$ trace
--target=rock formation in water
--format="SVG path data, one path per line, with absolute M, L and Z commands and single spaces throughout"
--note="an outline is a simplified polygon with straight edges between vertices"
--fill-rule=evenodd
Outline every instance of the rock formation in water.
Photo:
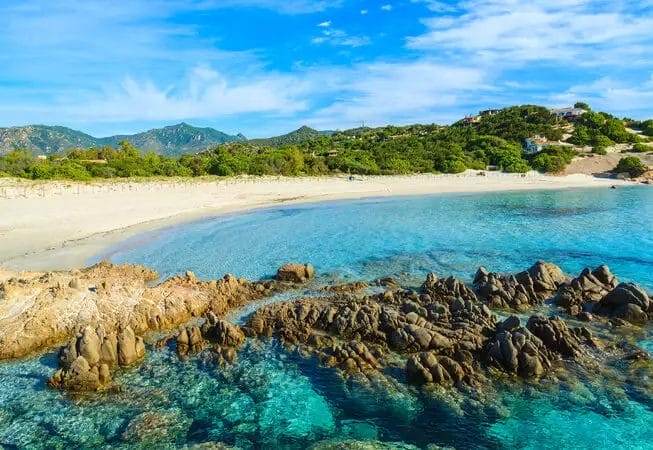
M 304 353 L 317 355 L 326 366 L 337 367 L 350 374 L 377 370 L 397 360 L 392 355 L 404 355 L 406 377 L 414 383 L 473 384 L 487 366 L 525 377 L 541 376 L 550 369 L 555 361 L 562 359 L 580 359 L 599 344 L 587 328 L 570 329 L 563 320 L 557 317 L 532 316 L 524 327 L 515 315 L 500 323 L 484 303 L 478 301 L 475 293 L 461 281 L 452 277 L 442 279 L 431 273 L 418 291 L 393 288 L 379 294 L 363 296 L 338 291 L 330 297 L 311 298 L 269 305 L 259 310 L 250 318 L 244 330 L 250 336 L 277 336 L 287 345 L 296 346 Z M 487 291 L 502 299 L 511 291 L 524 296 L 519 302 L 503 302 L 503 306 L 539 303 L 551 296 L 566 278 L 557 267 L 539 262 L 524 273 L 507 277 L 486 273 L 477 278 L 480 287 L 493 285 L 498 287 Z
M 534 305 L 542 304 L 545 300 L 552 297 L 560 285 L 568 280 L 561 269 L 554 264 L 543 262 L 538 262 L 526 270 L 513 275 L 507 275 L 489 272 L 483 267 L 479 268 L 475 276 L 473 283 L 480 299 L 491 307 L 498 308 L 508 308 L 523 311 Z
M 0 304 L 0 359 L 18 357 L 48 346 L 54 345 L 72 337 L 84 326 L 100 327 L 108 333 L 116 332 L 120 329 L 130 328 L 139 335 L 147 331 L 170 329 L 195 317 L 199 317 L 209 311 L 220 317 L 231 309 L 270 294 L 280 287 L 276 281 L 250 282 L 227 275 L 218 281 L 201 281 L 190 272 L 183 276 L 173 277 L 151 287 L 150 283 L 158 278 L 156 272 L 141 266 L 119 265 L 103 262 L 85 269 L 63 272 L 3 272 L 0 276 L 0 288 L 4 299 Z
M 296 283 L 302 283 L 314 278 L 315 274 L 315 270 L 311 264 L 288 263 L 280 267 L 277 272 L 277 280 Z
M 620 283 L 607 266 L 603 265 L 593 270 L 584 269 L 578 277 L 561 285 L 553 299 L 554 303 L 564 308 L 571 315 L 586 319 L 588 313 L 620 319 L 637 324 L 646 323 L 653 314 L 653 307 L 647 293 L 640 287 L 632 283 Z
M 176 336 L 176 348 L 178 355 L 184 357 L 189 355 L 198 353 L 210 345 L 217 359 L 218 365 L 227 362 L 232 362 L 235 360 L 238 348 L 242 346 L 245 340 L 245 336 L 240 327 L 225 320 L 219 320 L 217 316 L 210 311 L 206 317 L 204 323 L 200 326 L 191 326 L 182 328 Z
M 60 349 L 58 357 L 60 368 L 48 381 L 48 386 L 75 391 L 94 391 L 109 387 L 111 383 L 111 370 L 118 366 L 124 367 L 134 364 L 145 356 L 145 346 L 142 338 L 134 334 L 133 330 L 129 327 L 108 333 L 100 327 L 96 329 L 87 326 L 65 346 Z

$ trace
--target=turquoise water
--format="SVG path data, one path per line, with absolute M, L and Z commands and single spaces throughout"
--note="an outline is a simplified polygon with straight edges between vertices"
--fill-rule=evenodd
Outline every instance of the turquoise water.
M 320 273 L 328 272 L 343 277 L 372 278 L 384 275 L 408 273 L 418 275 L 433 271 L 443 274 L 453 274 L 469 281 L 480 264 L 494 271 L 520 271 L 539 259 L 554 262 L 570 273 L 579 273 L 584 267 L 608 264 L 623 280 L 634 280 L 653 291 L 653 190 L 645 186 L 616 189 L 593 189 L 393 198 L 286 207 L 210 219 L 165 229 L 139 236 L 102 254 L 96 260 L 109 255 L 112 261 L 146 264 L 158 270 L 164 277 L 190 270 L 203 278 L 214 279 L 228 273 L 253 279 L 272 276 L 277 267 L 289 261 L 311 262 Z
M 115 380 L 126 388 L 123 393 L 74 398 L 45 388 L 45 380 L 54 371 L 56 359 L 52 353 L 17 362 L 0 364 L 0 448 L 177 448 L 197 443 L 220 442 L 241 448 L 276 448 L 303 449 L 320 442 L 349 439 L 411 445 L 424 449 L 429 444 L 461 448 L 651 448 L 653 440 L 653 394 L 600 379 L 572 378 L 571 382 L 545 384 L 511 383 L 486 387 L 483 402 L 449 389 L 426 392 L 404 385 L 401 371 L 389 370 L 383 383 L 342 380 L 334 370 L 319 367 L 316 362 L 282 350 L 276 341 L 249 340 L 235 364 L 219 368 L 205 355 L 181 362 L 170 349 L 149 350 L 144 364 L 116 375 Z M 586 266 L 607 263 L 620 278 L 639 282 L 653 291 L 653 189 L 630 188 L 405 198 L 334 203 L 267 210 L 201 221 L 140 236 L 108 251 L 114 261 L 144 263 L 167 275 L 191 269 L 204 278 L 215 278 L 227 272 L 254 278 L 271 275 L 277 266 L 291 260 L 312 262 L 323 275 L 369 279 L 393 273 L 411 281 L 431 270 L 470 279 L 479 264 L 501 271 L 521 270 L 537 259 L 550 260 L 573 274 Z M 653 332 L 649 327 L 638 337 L 642 346 L 653 352 Z M 250 309 L 232 314 L 232 320 L 240 320 Z M 642 378 L 631 380 L 633 388 L 644 386 Z M 279 295 L 282 301 L 295 294 Z

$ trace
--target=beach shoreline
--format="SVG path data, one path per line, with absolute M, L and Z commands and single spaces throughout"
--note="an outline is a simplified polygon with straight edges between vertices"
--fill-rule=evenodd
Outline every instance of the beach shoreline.
M 481 177 L 477 171 L 457 175 L 357 176 L 351 180 L 346 176 L 287 178 L 281 177 L 249 177 L 184 180 L 179 179 L 144 181 L 122 180 L 87 183 L 67 182 L 36 182 L 0 178 L 0 267 L 15 270 L 66 270 L 86 265 L 89 260 L 117 244 L 140 234 L 201 219 L 271 207 L 342 200 L 404 196 L 602 187 L 631 184 L 623 181 L 598 178 L 586 175 L 550 176 L 533 173 L 525 175 L 487 172 Z

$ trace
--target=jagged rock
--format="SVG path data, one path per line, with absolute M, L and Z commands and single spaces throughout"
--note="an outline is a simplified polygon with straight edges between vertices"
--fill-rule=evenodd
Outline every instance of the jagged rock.
M 505 371 L 517 374 L 524 377 L 535 377 L 543 375 L 551 366 L 552 361 L 561 357 L 576 358 L 581 352 L 582 338 L 594 343 L 591 333 L 586 329 L 570 330 L 562 320 L 556 317 L 548 318 L 541 316 L 531 316 L 528 321 L 526 327 L 520 326 L 520 321 L 516 316 L 512 316 L 497 325 L 497 333 L 489 342 L 484 353 L 489 363 Z
M 172 329 L 210 311 L 218 315 L 224 315 L 230 309 L 270 294 L 284 287 L 274 280 L 252 283 L 227 275 L 220 280 L 203 281 L 190 274 L 172 277 L 153 287 L 150 283 L 158 278 L 157 273 L 142 266 L 119 265 L 103 262 L 88 268 L 67 272 L 52 272 L 20 273 L 8 271 L 0 271 L 0 289 L 4 298 L 0 305 L 0 359 L 19 357 L 44 347 L 60 344 L 77 335 L 79 330 L 88 325 L 104 329 L 107 335 L 118 332 L 121 327 L 130 327 L 137 335 L 152 330 Z M 85 285 L 96 289 L 81 289 Z M 24 302 L 24 298 L 31 298 L 31 302 Z
M 429 296 L 430 300 L 449 304 L 458 299 L 465 301 L 477 301 L 476 295 L 466 284 L 454 277 L 449 277 L 445 279 L 439 279 L 435 273 L 429 273 L 425 282 L 422 285 L 421 289 L 423 293 Z
M 603 265 L 591 271 L 587 268 L 582 271 L 580 275 L 569 282 L 563 283 L 558 289 L 554 298 L 554 303 L 564 308 L 572 315 L 576 315 L 582 312 L 586 303 L 598 301 L 605 296 L 608 292 L 616 287 L 618 283 L 616 277 L 612 274 L 607 266 Z
M 424 352 L 410 357 L 407 362 L 406 367 L 407 376 L 409 381 L 416 384 L 437 383 L 437 384 L 460 383 L 468 374 L 465 369 L 465 366 L 460 364 L 453 359 L 447 356 L 439 356 L 432 352 Z
M 212 325 L 208 322 L 202 326 L 202 334 L 205 338 L 222 346 L 235 347 L 239 347 L 244 343 L 245 335 L 239 327 L 224 320 L 220 320 Z
M 646 292 L 638 286 L 632 283 L 621 283 L 603 297 L 599 302 L 595 304 L 592 312 L 599 315 L 607 316 L 622 319 L 632 323 L 645 323 L 648 319 L 648 314 L 651 310 L 651 302 Z
M 197 353 L 201 351 L 205 344 L 200 328 L 195 326 L 181 328 L 177 336 L 176 343 L 177 352 L 180 356 L 184 356 L 190 353 Z
M 538 262 L 527 270 L 513 275 L 505 275 L 489 272 L 483 266 L 477 271 L 473 283 L 481 300 L 494 307 L 501 308 L 510 308 L 518 310 L 525 310 L 533 305 L 540 304 L 555 293 L 560 285 L 568 279 L 559 267 L 553 264 L 544 262 Z
M 311 264 L 288 263 L 280 267 L 277 272 L 277 280 L 297 283 L 301 283 L 314 278 L 315 271 Z
M 76 338 L 70 340 L 67 345 L 60 348 L 58 360 L 61 368 L 48 381 L 48 386 L 73 390 L 96 390 L 108 387 L 111 382 L 110 368 L 117 365 L 124 366 L 131 365 L 145 356 L 145 348 L 143 340 L 140 336 L 135 336 L 132 330 L 128 327 L 120 331 L 117 337 L 114 333 L 106 334 L 101 327 L 94 329 L 87 325 Z
M 65 389 L 73 391 L 95 391 L 108 386 L 111 382 L 110 370 L 106 364 L 91 366 L 83 356 L 78 356 L 70 365 L 68 369 L 58 369 L 55 373 L 46 383 L 51 387 Z
M 580 351 L 580 341 L 568 328 L 566 324 L 559 317 L 548 318 L 541 316 L 531 316 L 527 323 L 526 328 L 536 336 L 541 339 L 545 346 L 550 350 L 566 357 L 576 357 Z

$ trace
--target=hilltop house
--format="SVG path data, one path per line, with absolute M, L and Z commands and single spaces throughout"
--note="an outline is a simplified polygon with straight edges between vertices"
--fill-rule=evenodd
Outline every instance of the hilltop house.
M 486 110 L 483 110 L 479 112 L 479 115 L 482 117 L 489 116 L 493 116 L 499 114 L 501 111 L 501 109 L 490 109 Z
M 587 111 L 581 108 L 568 107 L 566 108 L 551 109 L 550 112 L 560 119 L 572 120 L 578 117 Z
M 525 142 L 525 151 L 531 153 L 535 153 L 543 150 L 548 144 L 547 138 L 539 135 L 534 136 L 526 139 Z
M 462 118 L 462 123 L 466 125 L 473 125 L 478 123 L 481 121 L 481 117 L 480 115 L 476 115 L 474 116 L 466 116 L 463 120 Z

